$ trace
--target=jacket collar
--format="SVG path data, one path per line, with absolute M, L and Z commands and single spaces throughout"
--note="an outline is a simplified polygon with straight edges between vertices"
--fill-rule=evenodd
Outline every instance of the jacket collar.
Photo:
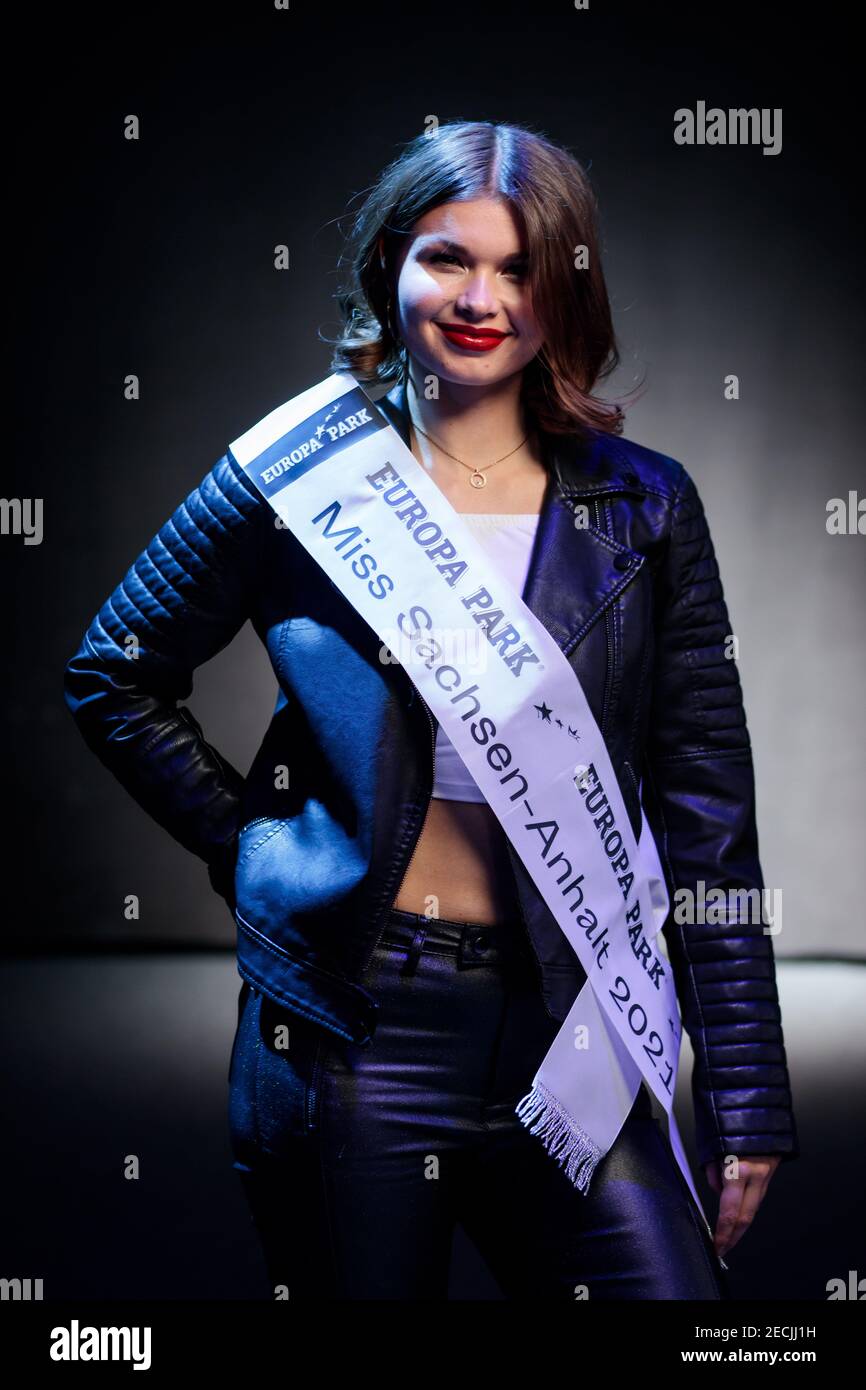
M 601 499 L 617 494 L 644 495 L 645 490 L 614 437 L 594 431 L 590 437 L 544 435 L 542 440 L 549 473 L 522 599 L 567 655 L 642 569 L 646 558 L 623 545 L 598 527 L 598 508 L 604 507 Z M 409 420 L 405 385 L 402 380 L 375 403 L 409 447 Z

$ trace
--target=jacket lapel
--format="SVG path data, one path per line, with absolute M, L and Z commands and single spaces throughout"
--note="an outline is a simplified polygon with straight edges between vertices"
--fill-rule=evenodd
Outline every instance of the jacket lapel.
M 549 472 L 522 599 L 567 656 L 575 648 L 598 619 L 632 581 L 645 563 L 645 558 L 605 534 L 595 524 L 594 499 L 618 493 L 644 495 L 639 481 L 613 437 L 597 432 L 587 443 L 574 436 L 543 436 Z M 405 384 L 401 381 L 376 403 L 409 447 L 409 423 Z

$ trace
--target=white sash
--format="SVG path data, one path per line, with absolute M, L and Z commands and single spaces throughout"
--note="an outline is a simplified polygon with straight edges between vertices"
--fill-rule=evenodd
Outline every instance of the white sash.
M 230 446 L 231 453 L 280 518 L 384 643 L 383 660 L 398 658 L 459 753 L 584 967 L 587 979 L 515 1113 L 584 1192 L 596 1165 L 613 1145 L 644 1079 L 667 1113 L 670 1146 L 709 1232 L 672 1111 L 682 1031 L 673 978 L 658 935 L 670 903 L 647 819 L 636 844 L 612 763 L 577 676 L 553 638 L 496 568 L 462 519 L 352 375 L 337 372 L 274 410 Z

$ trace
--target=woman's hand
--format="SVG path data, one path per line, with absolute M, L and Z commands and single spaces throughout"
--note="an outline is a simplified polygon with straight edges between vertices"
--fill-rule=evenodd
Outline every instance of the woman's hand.
M 704 1165 L 708 1182 L 720 1198 L 719 1209 L 714 1241 L 716 1252 L 721 1257 L 739 1241 L 750 1225 L 763 1199 L 772 1176 L 781 1161 L 781 1155 L 742 1157 L 738 1158 L 738 1174 L 736 1178 L 723 1176 L 723 1160 L 718 1159 Z

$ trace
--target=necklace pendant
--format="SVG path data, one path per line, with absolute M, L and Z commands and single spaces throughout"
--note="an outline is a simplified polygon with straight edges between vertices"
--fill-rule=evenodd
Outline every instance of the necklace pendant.
M 476 471 L 472 473 L 469 480 L 471 485 L 476 488 L 480 488 L 486 486 L 486 478 L 484 474 L 476 470 Z

